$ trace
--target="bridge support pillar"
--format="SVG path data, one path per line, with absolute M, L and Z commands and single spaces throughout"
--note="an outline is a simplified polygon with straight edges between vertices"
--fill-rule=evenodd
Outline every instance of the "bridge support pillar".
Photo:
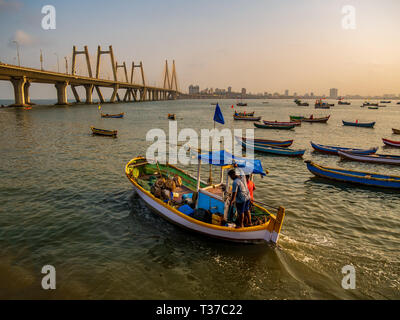
M 110 100 L 111 103 L 114 103 L 117 96 L 118 95 L 118 91 L 119 85 L 115 85 L 114 88 L 114 90 Z
M 76 103 L 80 103 L 81 101 L 78 93 L 76 89 L 76 86 L 72 85 L 71 84 L 71 88 L 76 101 Z
M 24 85 L 24 92 L 25 104 L 29 105 L 33 105 L 33 103 L 31 103 L 29 92 L 29 87 L 30 89 L 31 82 L 27 80 Z
M 11 82 L 13 86 L 14 90 L 15 102 L 14 106 L 16 106 L 21 107 L 26 106 L 25 99 L 25 89 L 26 77 L 22 77 L 20 78 L 11 78 Z
M 94 85 L 85 85 L 86 95 L 86 104 L 93 104 L 93 93 Z
M 68 104 L 67 97 L 67 90 L 68 82 L 66 81 L 62 82 L 57 82 L 55 85 L 55 86 L 57 90 L 57 101 L 58 99 L 57 105 L 66 105 Z

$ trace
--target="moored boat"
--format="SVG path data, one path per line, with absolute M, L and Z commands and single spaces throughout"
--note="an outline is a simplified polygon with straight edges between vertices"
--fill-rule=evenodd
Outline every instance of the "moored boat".
M 335 168 L 328 167 L 316 164 L 308 160 L 304 162 L 306 162 L 308 170 L 316 176 L 328 179 L 337 181 L 376 187 L 398 189 L 400 189 L 400 177 L 367 172 L 358 171 Z
M 314 150 L 322 153 L 334 155 L 338 155 L 338 151 L 344 151 L 351 152 L 357 154 L 365 154 L 363 155 L 371 154 L 375 154 L 378 149 L 378 147 L 376 147 L 368 149 L 364 149 L 352 148 L 335 146 L 323 145 L 314 143 L 311 141 L 310 143 Z
M 93 134 L 97 135 L 108 136 L 116 137 L 117 135 L 117 130 L 109 130 L 96 128 L 92 126 L 91 125 L 91 130 Z
M 396 134 L 400 134 L 400 129 L 398 129 L 392 128 L 393 133 Z
M 253 112 L 237 112 L 235 111 L 234 115 L 239 116 L 250 116 L 248 117 L 254 116 L 254 112 L 255 114 L 254 110 Z
M 241 145 L 243 149 L 249 149 L 249 148 L 259 152 L 264 153 L 277 155 L 284 156 L 297 157 L 301 157 L 305 154 L 305 149 L 300 149 L 296 150 L 292 149 L 279 147 L 264 145 L 258 145 L 250 143 L 247 143 L 242 140 L 238 140 L 238 141 Z
M 364 102 L 362 106 L 374 106 L 378 107 L 379 106 L 378 103 L 376 103 Z
M 344 101 L 340 100 L 338 101 L 338 105 L 351 105 L 351 103 L 349 102 Z
M 396 141 L 383 138 L 382 139 L 383 143 L 388 146 L 396 147 L 400 147 L 400 141 Z
M 322 99 L 318 99 L 320 100 L 316 100 L 315 104 L 315 108 L 318 109 L 330 109 L 331 106 L 334 106 L 334 104 L 330 104 L 326 102 L 322 102 Z
M 176 120 L 176 115 L 174 114 L 168 114 L 167 118 L 168 116 L 168 119 L 172 120 Z
M 237 166 L 247 173 L 266 175 L 259 160 L 236 157 L 225 151 L 216 151 L 196 155 L 199 161 L 197 178 L 170 164 L 151 163 L 143 157 L 137 157 L 128 162 L 125 168 L 125 173 L 139 196 L 152 210 L 168 221 L 188 230 L 207 236 L 229 241 L 247 243 L 263 243 L 268 242 L 277 243 L 285 214 L 283 206 L 279 208 L 276 216 L 266 209 L 255 203 L 251 214 L 253 226 L 241 228 L 234 228 L 229 213 L 229 202 L 223 200 L 229 197 L 229 180 L 227 176 L 225 184 L 223 180 L 225 171 Z M 221 180 L 219 184 L 208 185 L 200 180 L 200 173 L 201 163 L 219 166 L 221 170 Z M 190 199 L 189 204 L 183 199 Z M 253 219 L 259 222 L 254 224 Z
M 256 123 L 255 121 L 254 126 L 258 128 L 269 129 L 275 129 L 286 130 L 290 130 L 294 128 L 296 126 L 294 125 L 268 125 L 257 122 Z
M 356 121 L 357 122 L 351 122 L 342 120 L 343 125 L 346 126 L 364 127 L 367 128 L 373 128 L 376 122 L 372 122 L 364 123 Z
M 375 110 L 380 108 L 377 106 L 369 106 L 368 109 L 370 109 Z
M 261 116 L 257 117 L 251 116 L 239 116 L 234 114 L 233 116 L 234 120 L 238 120 L 251 121 L 259 121 L 261 120 Z
M 293 101 L 299 106 L 309 106 L 309 103 L 305 102 L 300 101 L 302 100 L 296 99 Z
M 302 122 L 319 123 L 325 123 L 329 120 L 330 116 L 329 114 L 329 116 L 317 118 L 315 118 L 312 116 L 309 118 L 305 118 L 301 120 Z
M 115 114 L 105 114 L 101 113 L 101 117 L 104 118 L 122 118 L 124 117 L 124 113 L 122 112 L 123 113 Z
M 299 121 L 305 118 L 304 116 L 289 116 L 291 122 L 292 121 Z
M 400 156 L 394 155 L 375 154 L 369 155 L 354 154 L 354 153 L 342 151 L 339 150 L 338 153 L 340 157 L 344 159 L 362 162 L 374 163 L 379 164 L 383 164 L 400 165 Z
M 284 122 L 272 121 L 263 120 L 263 123 L 267 125 L 290 125 L 301 126 L 301 121 Z
M 274 140 L 261 139 L 257 138 L 254 139 L 246 138 L 235 136 L 235 139 L 239 142 L 243 141 L 251 144 L 258 145 L 267 145 L 279 147 L 288 147 L 293 144 L 293 140 L 280 141 Z
M 380 103 L 390 104 L 392 102 L 389 100 L 384 100 L 380 101 Z

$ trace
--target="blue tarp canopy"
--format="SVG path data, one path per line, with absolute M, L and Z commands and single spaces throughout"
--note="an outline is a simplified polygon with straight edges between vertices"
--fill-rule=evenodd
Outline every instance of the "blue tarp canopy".
M 265 177 L 266 173 L 264 171 L 260 160 L 244 158 L 238 157 L 224 150 L 211 152 L 203 153 L 197 153 L 197 157 L 201 162 L 210 164 L 218 166 L 223 166 L 228 165 L 235 164 L 244 171 L 245 174 L 259 174 Z

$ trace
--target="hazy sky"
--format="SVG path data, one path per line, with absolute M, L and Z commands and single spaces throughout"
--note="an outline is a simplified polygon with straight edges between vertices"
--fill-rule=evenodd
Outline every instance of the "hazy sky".
M 148 84 L 161 84 L 165 59 L 175 59 L 180 89 L 186 92 L 189 84 L 199 84 L 201 89 L 206 87 L 223 88 L 230 86 L 238 92 L 243 86 L 252 92 L 282 92 L 286 89 L 300 93 L 328 94 L 329 87 L 338 87 L 340 95 L 356 93 L 367 95 L 391 93 L 400 94 L 400 0 L 235 0 L 150 0 L 142 1 L 126 0 L 66 1 L 48 0 L 44 1 L 0 0 L 0 61 L 16 64 L 16 49 L 11 40 L 16 39 L 21 43 L 21 63 L 26 66 L 39 67 L 40 48 L 44 53 L 45 69 L 57 71 L 57 53 L 60 60 L 60 70 L 65 71 L 65 55 L 70 59 L 73 44 L 80 48 L 88 44 L 90 53 L 94 58 L 98 45 L 105 47 L 112 43 L 118 62 L 143 61 Z M 56 7 L 56 30 L 42 30 L 42 6 L 50 4 Z M 343 5 L 354 5 L 356 16 L 356 30 L 347 30 L 342 27 Z M 53 86 L 35 85 L 31 91 L 32 98 L 43 98 L 56 95 Z M 11 84 L 0 81 L 0 98 L 12 97 Z M 111 76 L 108 59 L 104 59 L 102 77 Z M 78 69 L 81 74 L 85 67 L 82 56 L 78 62 Z

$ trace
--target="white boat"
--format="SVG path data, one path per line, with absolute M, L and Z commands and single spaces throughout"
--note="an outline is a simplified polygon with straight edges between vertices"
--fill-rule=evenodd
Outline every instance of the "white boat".
M 182 212 L 182 207 L 188 208 L 189 206 L 175 203 L 171 199 L 167 201 L 155 196 L 151 191 L 150 178 L 170 175 L 179 176 L 182 180 L 182 186 L 174 192 L 176 199 L 182 199 L 184 195 L 193 194 L 194 204 L 194 210 L 208 210 L 214 213 L 223 215 L 225 221 L 227 221 L 228 206 L 224 200 L 226 196 L 225 190 L 229 190 L 229 182 L 228 175 L 226 175 L 226 184 L 223 183 L 225 171 L 236 166 L 244 166 L 243 169 L 251 164 L 253 174 L 265 174 L 259 160 L 255 160 L 235 157 L 224 151 L 220 151 L 212 153 L 199 154 L 198 177 L 196 178 L 186 173 L 180 169 L 170 164 L 149 163 L 144 157 L 137 157 L 128 162 L 125 168 L 126 175 L 133 185 L 135 190 L 141 199 L 154 211 L 166 220 L 186 229 L 211 237 L 235 242 L 250 243 L 263 243 L 268 242 L 277 243 L 285 214 L 284 207 L 279 207 L 276 216 L 256 203 L 251 216 L 257 215 L 263 222 L 258 225 L 241 228 L 232 227 L 232 224 L 224 225 L 219 225 L 198 220 L 189 214 Z M 208 164 L 214 164 L 218 152 L 222 161 L 217 165 L 221 167 L 220 183 L 208 185 L 200 180 L 200 172 L 201 162 L 207 161 Z M 230 163 L 226 160 L 230 158 Z

